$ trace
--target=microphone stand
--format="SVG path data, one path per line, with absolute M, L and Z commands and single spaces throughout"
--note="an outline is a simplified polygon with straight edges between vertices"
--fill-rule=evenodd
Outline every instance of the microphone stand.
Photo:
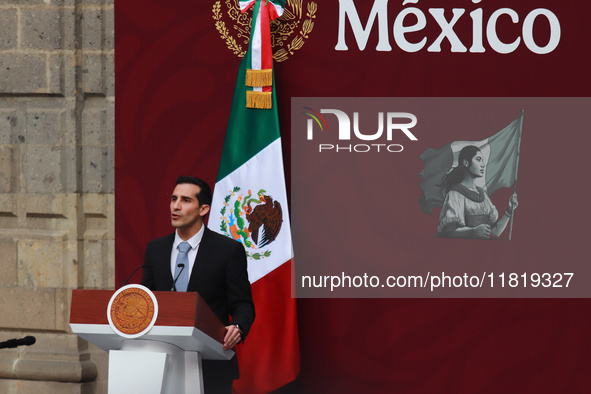
M 144 267 L 144 265 L 140 265 L 142 266 L 137 267 L 132 273 L 125 281 L 126 282 L 124 282 L 122 287 L 126 285 L 128 282 L 135 274 L 138 270 Z
M 174 279 L 173 284 L 171 290 L 172 292 L 176 292 L 176 283 L 182 272 L 185 267 L 185 264 L 179 263 L 177 266 L 181 269 L 178 274 L 176 278 Z

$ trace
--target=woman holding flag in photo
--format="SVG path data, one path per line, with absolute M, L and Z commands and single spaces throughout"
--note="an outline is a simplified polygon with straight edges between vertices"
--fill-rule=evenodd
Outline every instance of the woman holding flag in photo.
M 447 174 L 442 184 L 445 194 L 445 199 L 441 210 L 437 232 L 438 237 L 463 238 L 472 238 L 489 239 L 491 234 L 497 237 L 504 231 L 518 205 L 516 192 L 511 196 L 505 213 L 499 219 L 497 210 L 484 189 L 475 185 L 476 179 L 483 177 L 485 173 L 486 165 L 484 157 L 478 146 L 470 145 L 465 147 L 459 152 L 458 165 Z

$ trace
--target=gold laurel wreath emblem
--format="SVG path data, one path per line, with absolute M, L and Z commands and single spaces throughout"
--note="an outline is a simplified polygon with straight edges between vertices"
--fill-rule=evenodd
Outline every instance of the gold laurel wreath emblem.
M 304 18 L 304 0 L 286 0 L 283 16 L 271 22 L 271 39 L 274 61 L 281 62 L 286 60 L 304 45 L 314 27 L 317 9 L 317 4 L 311 1 L 306 2 Z M 223 19 L 224 15 L 222 11 L 222 0 L 218 0 L 213 6 L 213 17 L 217 30 L 229 49 L 236 55 L 241 58 L 245 56 L 250 38 L 250 29 L 252 17 L 251 13 L 241 14 L 237 0 L 224 0 L 227 17 L 234 22 L 234 33 L 233 35 Z
M 123 291 L 117 295 L 112 304 L 110 313 L 113 324 L 122 333 L 131 335 L 140 333 L 149 326 L 154 316 L 155 310 L 154 303 L 148 293 L 140 289 L 135 288 L 131 288 Z

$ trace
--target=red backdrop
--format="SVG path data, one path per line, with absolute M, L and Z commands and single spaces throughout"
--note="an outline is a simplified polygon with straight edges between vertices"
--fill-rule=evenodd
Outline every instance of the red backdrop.
M 589 300 L 463 299 L 416 300 L 410 299 L 307 299 L 298 301 L 301 343 L 302 371 L 298 380 L 280 391 L 316 393 L 341 392 L 590 392 L 590 342 L 588 331 L 591 316 Z M 216 29 L 213 14 L 214 1 L 181 0 L 171 1 L 128 0 L 115 2 L 116 20 L 116 282 L 118 286 L 142 261 L 146 242 L 171 231 L 168 210 L 169 195 L 178 174 L 198 175 L 214 185 L 239 62 Z M 477 4 L 467 1 L 421 1 L 416 5 L 428 15 L 428 8 L 443 7 L 449 20 L 452 8 L 466 8 L 466 12 L 454 29 L 468 48 L 471 44 L 472 25 L 468 13 L 481 6 L 486 18 L 496 10 L 507 6 L 519 13 L 521 21 L 533 8 L 549 8 L 561 22 L 561 36 L 558 48 L 548 55 L 535 55 L 522 44 L 514 53 L 499 55 L 485 43 L 486 53 L 451 53 L 445 40 L 439 53 L 426 52 L 405 53 L 396 46 L 391 32 L 395 17 L 404 8 L 401 1 L 388 3 L 390 52 L 377 52 L 377 20 L 364 51 L 360 51 L 347 24 L 347 51 L 334 51 L 338 35 L 339 1 L 329 0 L 319 2 L 312 29 L 301 48 L 293 52 L 286 61 L 275 64 L 285 163 L 290 165 L 290 97 L 355 97 L 546 96 L 575 97 L 588 96 L 591 89 L 588 17 L 591 5 L 583 2 L 530 1 L 485 1 Z M 508 43 L 520 34 L 520 25 L 501 18 L 498 25 L 499 37 Z M 367 20 L 373 1 L 355 1 L 361 22 Z M 440 30 L 431 17 L 423 33 L 433 42 Z M 534 33 L 542 44 L 549 34 L 541 24 Z M 139 282 L 139 273 L 131 282 Z M 286 172 L 289 187 L 289 167 Z

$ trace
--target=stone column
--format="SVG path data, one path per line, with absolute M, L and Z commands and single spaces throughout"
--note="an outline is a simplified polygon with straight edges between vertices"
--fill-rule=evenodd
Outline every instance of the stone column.
M 68 324 L 72 288 L 95 288 L 106 289 L 114 287 L 114 17 L 113 0 L 0 0 L 0 341 L 32 335 L 38 340 L 33 346 L 0 350 L 0 393 L 85 393 L 106 392 L 107 354 L 73 335 Z

